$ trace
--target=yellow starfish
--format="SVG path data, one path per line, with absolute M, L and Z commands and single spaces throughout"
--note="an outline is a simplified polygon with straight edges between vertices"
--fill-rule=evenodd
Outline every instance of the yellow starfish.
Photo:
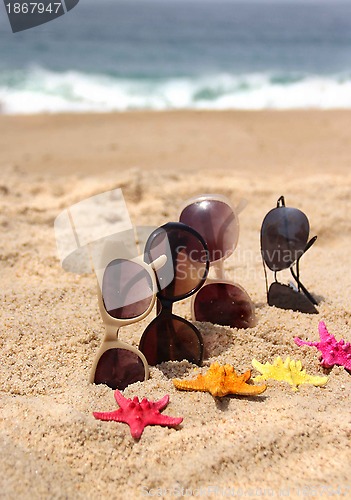
M 250 395 L 257 395 L 263 393 L 267 387 L 266 385 L 255 386 L 245 383 L 251 378 L 251 370 L 246 371 L 244 374 L 240 375 L 237 374 L 232 366 L 228 364 L 222 365 L 218 363 L 213 363 L 208 370 L 205 375 L 199 374 L 195 379 L 189 380 L 184 380 L 174 379 L 173 384 L 177 389 L 210 392 L 215 397 L 222 397 L 229 394 Z
M 306 370 L 302 370 L 302 364 L 300 360 L 291 360 L 289 356 L 286 358 L 285 363 L 279 356 L 274 360 L 273 364 L 268 363 L 262 364 L 255 359 L 252 360 L 252 364 L 262 375 L 256 377 L 252 380 L 258 381 L 272 379 L 279 381 L 286 381 L 291 385 L 294 391 L 298 391 L 298 386 L 305 383 L 309 383 L 316 386 L 322 386 L 326 384 L 329 378 L 325 376 L 312 376 L 307 374 Z

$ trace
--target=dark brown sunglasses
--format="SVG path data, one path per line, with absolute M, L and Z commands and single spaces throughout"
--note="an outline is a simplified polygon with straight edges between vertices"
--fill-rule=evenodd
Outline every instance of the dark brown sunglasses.
M 237 328 L 248 328 L 256 325 L 255 307 L 248 294 L 243 287 L 227 278 L 224 269 L 224 261 L 232 255 L 237 245 L 239 234 L 239 223 L 238 214 L 231 206 L 229 200 L 221 195 L 205 195 L 186 201 L 180 215 L 180 221 L 194 228 L 205 240 L 209 250 L 210 268 L 210 275 L 205 284 L 192 299 L 192 314 L 194 319 Z

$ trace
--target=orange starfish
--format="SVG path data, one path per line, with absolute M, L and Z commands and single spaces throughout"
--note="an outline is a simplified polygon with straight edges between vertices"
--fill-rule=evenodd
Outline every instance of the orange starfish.
M 246 371 L 243 375 L 239 375 L 235 372 L 234 367 L 228 364 L 222 365 L 218 363 L 213 363 L 205 375 L 199 374 L 195 379 L 189 380 L 184 380 L 174 379 L 173 383 L 176 388 L 182 390 L 189 390 L 209 392 L 215 397 L 222 397 L 231 394 L 235 394 L 248 396 L 250 395 L 254 396 L 262 393 L 266 390 L 267 386 L 263 385 L 256 386 L 245 383 L 251 378 L 251 370 Z

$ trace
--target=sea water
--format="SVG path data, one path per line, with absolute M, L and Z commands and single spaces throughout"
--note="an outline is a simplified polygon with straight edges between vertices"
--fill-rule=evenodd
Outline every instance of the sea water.
M 351 1 L 324 0 L 81 0 L 78 5 L 63 16 L 44 25 L 15 34 L 11 32 L 4 5 L 0 3 L 0 110 L 4 113 L 24 113 L 78 111 L 101 111 L 147 109 L 155 110 L 176 109 L 244 109 L 351 108 Z

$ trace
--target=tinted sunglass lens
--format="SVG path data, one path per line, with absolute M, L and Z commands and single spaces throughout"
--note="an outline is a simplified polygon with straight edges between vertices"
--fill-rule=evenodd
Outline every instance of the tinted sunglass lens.
M 151 277 L 144 267 L 132 261 L 124 259 L 117 259 L 108 264 L 104 273 L 102 287 L 102 296 L 105 308 L 109 315 L 115 318 L 122 319 L 129 319 L 137 317 L 143 314 L 150 306 L 153 296 L 153 286 Z
M 211 262 L 218 260 L 230 255 L 236 247 L 239 234 L 239 225 L 238 220 L 232 209 L 227 203 L 217 200 L 208 199 L 192 203 L 183 210 L 180 216 L 180 221 L 195 229 L 205 239 L 209 252 L 209 257 Z
M 203 344 L 201 336 L 197 329 L 191 323 L 174 316 L 163 318 L 156 318 L 146 329 L 141 339 L 139 347 L 140 351 L 144 354 L 149 364 L 154 365 L 168 361 L 181 361 L 185 359 L 195 364 L 201 364 L 203 356 Z
M 275 306 L 282 309 L 287 309 L 300 312 L 314 314 L 318 314 L 317 310 L 310 300 L 302 293 L 294 290 L 290 286 L 275 282 L 270 286 L 268 294 L 268 304 L 271 306 Z
M 206 285 L 197 293 L 194 304 L 194 311 L 196 320 L 209 322 L 216 324 L 239 328 L 249 328 L 255 326 L 256 322 L 253 304 L 246 292 L 237 286 L 223 283 L 214 283 Z
M 261 231 L 261 249 L 263 258 L 268 267 L 274 271 L 278 271 L 290 267 L 304 252 L 307 243 L 309 232 L 309 223 L 305 214 L 298 209 L 283 206 L 271 210 L 266 216 L 262 224 Z
M 205 245 L 197 234 L 182 224 L 177 223 L 173 223 L 157 229 L 150 237 L 145 246 L 145 259 L 150 263 L 165 253 L 167 257 L 167 261 L 165 265 L 156 271 L 159 293 L 162 297 L 172 299 L 180 298 L 190 293 L 200 287 L 207 274 L 208 266 L 208 252 Z
M 129 385 L 136 382 L 145 380 L 145 370 L 143 362 L 136 353 L 122 348 L 114 348 L 105 351 L 99 360 L 96 369 L 94 379 L 94 384 L 105 384 L 113 389 L 123 390 Z

